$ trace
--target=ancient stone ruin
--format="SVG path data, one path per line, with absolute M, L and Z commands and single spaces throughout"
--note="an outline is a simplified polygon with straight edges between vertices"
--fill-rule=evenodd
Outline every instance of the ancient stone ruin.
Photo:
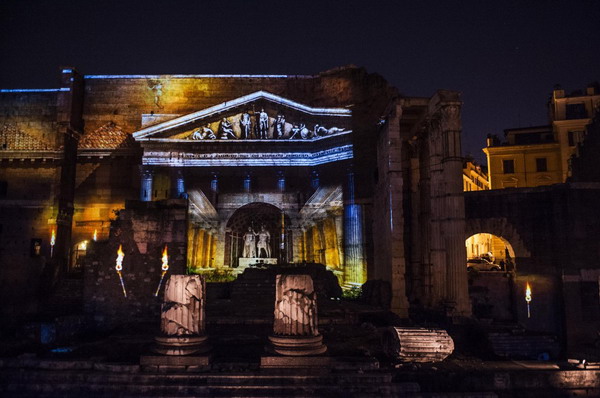
M 327 348 L 322 343 L 322 337 L 319 333 L 318 329 L 317 306 L 316 293 L 313 286 L 312 278 L 308 275 L 276 275 L 276 292 L 273 335 L 268 336 L 271 344 L 269 348 L 276 353 L 284 355 L 297 356 L 314 355 L 324 353 Z
M 198 275 L 172 275 L 167 282 L 165 289 L 164 300 L 161 312 L 161 331 L 162 335 L 155 338 L 157 344 L 153 351 L 166 355 L 186 355 L 207 352 L 211 348 L 206 344 L 205 323 L 205 305 L 206 285 L 203 277 Z
M 384 351 L 391 358 L 404 362 L 438 362 L 442 361 L 450 355 L 454 350 L 454 343 L 452 339 L 445 330 L 413 327 L 389 327 L 384 335 L 382 340 Z

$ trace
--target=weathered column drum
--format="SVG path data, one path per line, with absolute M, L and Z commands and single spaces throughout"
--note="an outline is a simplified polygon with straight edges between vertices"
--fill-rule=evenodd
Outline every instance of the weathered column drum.
M 270 344 L 269 349 L 277 354 L 292 356 L 302 356 L 322 354 L 328 348 L 322 344 L 322 335 L 318 333 L 317 301 L 312 279 L 309 275 L 277 275 L 276 282 L 276 295 L 274 315 L 274 326 L 273 335 L 269 336 Z
M 206 352 L 210 350 L 210 346 L 206 343 L 207 337 L 205 333 L 205 306 L 206 286 L 203 277 L 198 275 L 172 275 L 166 283 L 161 315 L 161 335 L 155 338 L 157 344 L 154 348 L 155 352 L 166 355 L 188 355 Z
M 405 362 L 438 362 L 443 360 L 449 356 L 454 350 L 454 343 L 452 339 L 444 329 L 432 329 L 412 327 L 391 327 L 386 330 L 383 336 L 382 340 L 384 352 L 390 357 Z

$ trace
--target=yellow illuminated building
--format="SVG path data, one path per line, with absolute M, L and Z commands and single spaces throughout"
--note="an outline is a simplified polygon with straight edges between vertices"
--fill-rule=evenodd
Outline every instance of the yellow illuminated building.
M 482 167 L 471 160 L 465 160 L 463 167 L 463 190 L 466 192 L 471 191 L 490 190 L 489 183 L 487 174 L 482 168 Z
M 600 102 L 600 95 L 596 86 L 590 86 L 583 92 L 578 91 L 568 95 L 560 88 L 555 89 L 549 102 L 549 111 L 550 125 L 509 129 L 505 130 L 505 139 L 503 143 L 495 136 L 488 137 L 486 146 L 483 150 L 487 157 L 490 189 L 533 187 L 564 182 L 569 175 L 569 160 L 576 152 L 577 146 L 583 139 L 586 127 L 591 121 L 594 110 Z

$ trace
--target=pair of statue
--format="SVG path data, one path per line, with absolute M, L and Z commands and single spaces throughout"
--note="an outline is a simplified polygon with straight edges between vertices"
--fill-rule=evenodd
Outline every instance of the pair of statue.
M 256 130 L 255 134 L 258 139 L 268 139 L 269 123 L 269 118 L 267 113 L 262 109 L 257 115 Z M 242 133 L 242 137 L 245 139 L 251 139 L 252 131 L 252 125 L 251 116 L 248 112 L 244 112 L 241 116 L 240 122 L 240 126 Z M 278 138 L 282 136 L 285 124 L 285 119 L 283 115 L 279 114 L 275 123 L 275 131 L 274 135 L 276 134 Z
M 247 258 L 251 258 L 262 257 L 271 258 L 270 238 L 270 234 L 262 225 L 260 232 L 255 232 L 252 227 L 248 227 L 248 231 L 244 234 L 243 238 L 244 242 L 244 247 L 242 257 Z M 258 238 L 258 241 L 255 239 Z

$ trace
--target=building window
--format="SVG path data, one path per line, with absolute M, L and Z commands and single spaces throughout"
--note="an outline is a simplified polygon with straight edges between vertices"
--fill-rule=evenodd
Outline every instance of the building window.
M 568 145 L 570 146 L 574 146 L 581 142 L 583 137 L 584 133 L 583 131 L 568 131 Z
M 547 158 L 536 158 L 536 171 L 539 172 L 546 172 L 547 170 Z
M 514 161 L 513 159 L 509 159 L 507 160 L 503 160 L 503 173 L 506 174 L 510 174 L 514 173 Z
M 587 118 L 587 114 L 584 103 L 577 103 L 575 104 L 567 104 L 566 107 L 566 119 L 569 120 Z

